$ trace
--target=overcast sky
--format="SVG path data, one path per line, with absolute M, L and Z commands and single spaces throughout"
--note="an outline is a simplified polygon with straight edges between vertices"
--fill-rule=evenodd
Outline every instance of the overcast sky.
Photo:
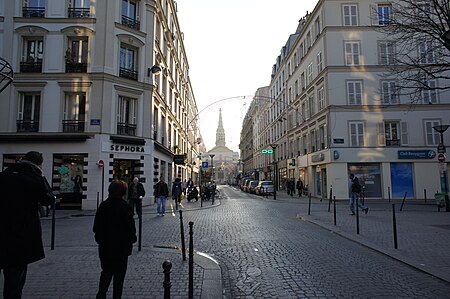
M 239 141 L 242 122 L 250 102 L 242 98 L 254 95 L 257 88 L 269 85 L 272 66 L 289 36 L 295 32 L 299 19 L 305 15 L 307 11 L 311 12 L 318 0 L 177 0 L 178 16 L 181 30 L 184 34 L 184 42 L 190 69 L 190 77 L 193 87 L 194 94 L 200 114 L 200 129 L 208 151 L 215 146 L 215 138 L 220 107 L 222 112 L 226 138 L 226 145 L 234 151 L 239 151 Z M 211 105 L 214 101 L 219 103 Z

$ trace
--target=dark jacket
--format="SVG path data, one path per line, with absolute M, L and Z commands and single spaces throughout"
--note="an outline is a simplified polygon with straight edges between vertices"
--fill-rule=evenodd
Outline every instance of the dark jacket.
M 143 198 L 145 195 L 145 190 L 142 183 L 138 182 L 137 185 L 137 189 L 138 197 L 142 196 Z M 132 199 L 133 193 L 133 187 L 134 183 L 130 183 L 128 187 L 128 199 Z
M 154 187 L 154 195 L 155 197 L 166 196 L 166 198 L 169 194 L 168 187 L 168 185 L 164 182 L 159 181 Z
M 99 244 L 99 255 L 100 259 L 119 259 L 131 255 L 132 251 L 132 244 L 137 241 L 135 224 L 133 217 L 133 211 L 126 201 L 121 198 L 109 197 L 99 207 L 95 216 L 93 228 L 96 242 Z
M 361 186 L 359 180 L 355 175 L 351 181 L 352 181 L 351 190 L 351 192 L 356 193 L 360 193 L 361 191 Z
M 0 173 L 0 188 L 1 192 L 0 201 L 0 269 L 9 266 L 25 265 L 45 258 L 42 240 L 42 234 L 39 216 L 38 202 L 45 207 L 54 203 L 54 197 L 45 180 L 40 169 L 36 165 L 26 161 L 20 161 Z
M 296 185 L 296 189 L 303 189 L 303 182 L 300 180 L 298 180 Z
M 181 181 L 177 182 L 173 182 L 172 189 L 172 196 L 180 196 L 183 190 Z

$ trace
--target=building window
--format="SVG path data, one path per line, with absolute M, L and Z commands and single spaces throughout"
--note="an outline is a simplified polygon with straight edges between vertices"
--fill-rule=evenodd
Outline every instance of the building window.
M 137 63 L 136 58 L 137 60 L 137 49 L 133 48 L 126 46 L 128 45 L 122 44 L 120 50 L 120 65 L 119 76 L 122 77 L 137 81 L 138 77 L 138 73 L 136 69 Z
M 346 65 L 359 65 L 360 63 L 360 49 L 359 42 L 345 42 L 345 59 Z
M 351 105 L 361 105 L 362 103 L 362 81 L 347 81 L 347 94 L 348 104 Z
M 153 140 L 157 140 L 158 136 L 158 131 L 159 127 L 158 126 L 159 112 L 158 108 L 154 107 L 153 118 Z
M 69 2 L 68 13 L 68 17 L 71 18 L 86 18 L 90 17 L 90 1 L 92 0 L 70 0 Z
M 308 100 L 309 112 L 309 116 L 312 117 L 315 113 L 315 107 L 314 96 L 313 94 L 309 96 Z
M 317 55 L 317 68 L 319 74 L 323 69 L 323 63 L 322 52 L 319 52 Z
M 45 0 L 23 0 L 22 15 L 26 18 L 44 18 L 45 16 Z
M 420 61 L 420 63 L 425 64 L 430 64 L 435 62 L 435 54 L 433 45 L 433 41 L 429 40 L 422 40 L 420 41 L 419 42 L 418 49 L 418 53 Z
M 391 5 L 387 5 L 383 4 L 384 5 L 378 5 L 377 8 L 377 15 L 378 25 L 388 25 L 390 24 L 391 10 Z
M 379 51 L 379 63 L 383 65 L 387 65 L 394 64 L 395 62 L 395 46 L 394 42 L 388 41 L 381 41 L 378 43 Z
M 436 80 L 425 80 L 427 81 L 423 81 L 421 94 L 422 98 L 422 103 L 425 104 L 435 104 L 438 102 L 437 99 L 437 91 L 436 93 L 437 84 Z
M 324 110 L 325 105 L 324 94 L 324 87 L 322 86 L 320 87 L 319 88 L 317 93 L 318 99 L 319 110 L 320 112 L 323 108 Z
M 40 94 L 24 93 L 25 94 L 20 94 L 18 106 L 17 125 L 17 132 L 39 132 L 40 104 Z
M 439 133 L 435 130 L 433 128 L 434 126 L 439 125 L 440 125 L 440 121 L 436 120 L 427 120 L 429 121 L 425 121 L 425 130 L 426 142 L 428 146 L 438 145 L 440 142 L 440 137 Z
M 321 31 L 321 24 L 320 17 L 317 17 L 315 21 L 315 34 L 317 38 L 320 35 Z
M 350 146 L 355 147 L 360 147 L 364 146 L 364 126 L 363 122 L 351 122 L 349 123 L 350 137 Z
M 83 73 L 87 72 L 88 43 L 88 37 L 79 37 L 75 38 L 69 38 L 69 47 L 66 52 L 66 58 L 65 56 L 66 64 L 66 73 Z
M 34 73 L 38 73 L 42 72 L 43 48 L 43 37 L 37 37 L 35 38 L 24 38 L 23 51 L 22 56 L 22 60 L 20 63 L 20 72 Z
M 140 30 L 139 11 L 139 2 L 135 0 L 122 0 L 122 24 L 126 26 L 136 30 Z
M 343 5 L 343 22 L 344 26 L 357 26 L 358 24 L 357 5 Z
M 325 139 L 326 141 L 325 134 L 325 128 L 326 127 L 322 126 L 320 127 L 319 128 L 319 144 L 320 148 L 318 149 L 322 150 L 326 148 L 326 146 Z
M 117 121 L 117 135 L 123 135 L 136 136 L 136 130 L 137 124 L 136 126 L 137 110 L 137 99 L 123 96 L 119 96 L 118 106 Z
M 385 122 L 384 125 L 384 130 L 385 140 L 386 146 L 399 146 L 400 144 L 399 124 L 398 122 Z
M 312 62 L 308 65 L 307 72 L 307 85 L 309 85 L 313 80 L 313 64 Z
M 63 117 L 63 132 L 84 132 L 85 128 L 86 106 L 86 97 L 85 93 L 66 93 L 65 98 L 64 110 Z
M 302 72 L 300 78 L 301 86 L 303 92 L 306 88 L 305 72 Z
M 382 104 L 397 104 L 398 100 L 397 89 L 395 81 L 381 81 L 381 100 Z

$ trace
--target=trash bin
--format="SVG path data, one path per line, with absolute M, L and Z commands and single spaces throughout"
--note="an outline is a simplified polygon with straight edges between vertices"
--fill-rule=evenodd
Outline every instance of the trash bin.
M 442 192 L 436 192 L 435 194 L 435 198 L 437 206 L 440 208 L 446 207 L 445 206 L 445 197 L 446 193 Z

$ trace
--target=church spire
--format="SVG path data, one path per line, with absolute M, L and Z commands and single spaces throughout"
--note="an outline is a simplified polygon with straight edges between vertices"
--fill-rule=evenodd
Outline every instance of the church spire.
M 216 133 L 216 146 L 224 146 L 225 148 L 225 131 L 224 131 L 222 118 L 221 107 L 219 110 L 219 120 L 218 127 Z

